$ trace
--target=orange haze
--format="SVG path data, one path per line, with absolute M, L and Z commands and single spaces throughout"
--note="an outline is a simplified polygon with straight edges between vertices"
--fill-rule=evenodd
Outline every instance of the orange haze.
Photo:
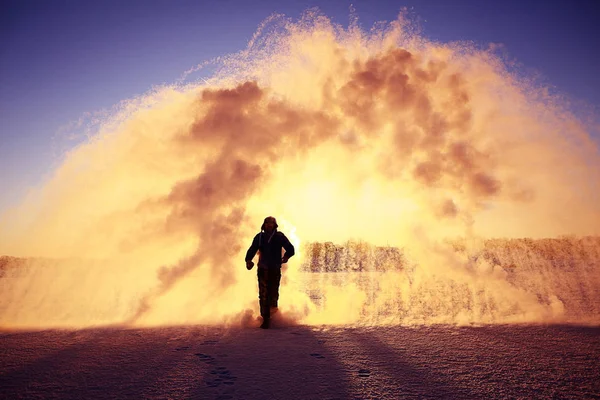
M 600 235 L 599 153 L 584 124 L 573 116 L 561 102 L 511 73 L 497 55 L 462 44 L 434 43 L 423 37 L 401 18 L 382 28 L 366 32 L 353 25 L 345 30 L 313 11 L 296 23 L 277 16 L 266 20 L 245 51 L 218 60 L 219 69 L 208 82 L 162 87 L 130 102 L 109 118 L 94 137 L 68 152 L 50 180 L 2 217 L 0 254 L 65 260 L 46 267 L 32 265 L 2 291 L 1 326 L 83 326 L 118 323 L 147 325 L 240 322 L 257 310 L 255 273 L 244 270 L 244 253 L 265 216 L 277 216 L 281 228 L 300 248 L 301 242 L 359 239 L 378 245 L 406 247 L 425 276 L 448 273 L 461 282 L 486 282 L 499 299 L 521 302 L 524 312 L 509 320 L 532 321 L 559 316 L 561 307 L 532 305 L 535 301 L 493 274 L 465 272 L 465 260 L 446 251 L 444 238 L 463 237 L 475 244 L 482 237 L 549 237 L 566 234 Z M 301 254 L 290 261 L 282 294 L 282 308 L 293 320 L 309 323 L 359 323 L 357 311 L 366 295 L 357 286 L 323 287 L 329 304 L 320 315 L 296 282 Z M 404 288 L 392 279 L 383 290 L 392 298 Z

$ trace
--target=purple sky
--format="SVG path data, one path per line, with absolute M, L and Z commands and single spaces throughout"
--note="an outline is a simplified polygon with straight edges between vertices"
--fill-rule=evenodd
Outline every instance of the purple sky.
M 20 199 L 27 187 L 37 185 L 56 161 L 53 155 L 53 139 L 59 128 L 79 119 L 84 113 L 107 109 L 119 101 L 145 92 L 153 85 L 174 82 L 186 70 L 207 59 L 243 49 L 261 21 L 275 11 L 296 19 L 304 9 L 316 6 L 335 21 L 347 25 L 350 4 L 354 5 L 363 27 L 370 27 L 374 21 L 395 19 L 401 7 L 406 6 L 421 17 L 425 35 L 439 41 L 470 40 L 483 46 L 491 42 L 504 44 L 510 56 L 521 62 L 528 69 L 541 73 L 545 82 L 555 86 L 557 91 L 600 108 L 600 26 L 597 22 L 600 16 L 600 4 L 597 0 L 571 1 L 514 0 L 494 3 L 477 0 L 325 1 L 255 1 L 105 0 L 96 2 L 47 0 L 3 0 L 0 4 L 0 179 L 3 189 L 0 198 L 0 211 Z

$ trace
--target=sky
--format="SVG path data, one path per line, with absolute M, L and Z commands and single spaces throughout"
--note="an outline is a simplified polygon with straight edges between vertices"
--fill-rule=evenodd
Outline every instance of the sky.
M 47 178 L 59 161 L 58 153 L 66 143 L 60 133 L 86 115 L 107 110 L 120 101 L 145 93 L 155 85 L 174 83 L 187 70 L 202 62 L 217 56 L 243 50 L 261 22 L 275 11 L 296 18 L 309 7 L 317 7 L 335 22 L 348 25 L 350 5 L 354 6 L 361 25 L 366 28 L 379 20 L 393 21 L 402 7 L 406 7 L 419 17 L 425 36 L 437 41 L 469 40 L 482 47 L 491 43 L 502 44 L 508 57 L 521 63 L 523 72 L 552 86 L 557 93 L 567 96 L 581 109 L 597 109 L 600 104 L 600 54 L 600 28 L 597 24 L 600 7 L 596 1 L 511 1 L 497 2 L 428 0 L 380 1 L 218 1 L 111 1 L 91 2 L 26 0 L 22 1 L 3 1 L 0 6 L 0 175 L 3 189 L 0 199 L 0 211 L 18 202 L 29 188 L 38 185 Z

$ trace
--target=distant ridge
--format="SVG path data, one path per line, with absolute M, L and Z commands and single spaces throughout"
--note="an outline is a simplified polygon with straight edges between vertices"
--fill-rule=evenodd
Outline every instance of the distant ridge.
M 483 240 L 483 247 L 468 255 L 470 259 L 476 260 L 482 257 L 493 266 L 497 266 L 507 269 L 516 268 L 536 261 L 544 264 L 548 263 L 557 267 L 567 268 L 575 263 L 582 263 L 590 265 L 600 266 L 600 237 L 592 236 L 579 237 L 569 236 L 570 237 L 535 239 L 526 238 L 512 239 L 489 239 Z M 300 269 L 307 272 L 322 272 L 351 271 L 355 272 L 401 270 L 408 266 L 410 260 L 406 257 L 404 249 L 390 246 L 375 246 L 363 241 L 348 241 L 340 245 L 329 242 L 317 242 L 304 244 L 303 249 L 305 256 Z M 454 240 L 449 242 L 456 252 L 465 253 L 467 248 L 464 240 Z

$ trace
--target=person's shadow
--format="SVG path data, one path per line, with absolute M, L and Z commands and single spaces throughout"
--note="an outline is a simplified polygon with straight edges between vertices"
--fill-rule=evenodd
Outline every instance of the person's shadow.
M 229 329 L 219 339 L 205 344 L 202 351 L 196 354 L 199 361 L 208 365 L 210 370 L 204 374 L 203 381 L 191 392 L 192 398 L 207 399 L 350 399 L 348 373 L 328 349 L 322 335 L 318 335 L 311 327 L 294 325 L 288 321 L 278 321 L 275 316 L 270 329 L 266 330 L 256 328 L 254 323 L 251 327 Z
M 272 329 L 264 330 L 256 327 L 190 326 L 133 329 L 124 327 L 95 328 L 71 331 L 53 330 L 39 332 L 0 332 L 0 399 L 26 398 L 101 399 L 111 398 L 237 399 L 349 399 L 347 376 L 334 356 L 327 350 L 325 341 L 308 326 L 282 326 L 275 323 Z

